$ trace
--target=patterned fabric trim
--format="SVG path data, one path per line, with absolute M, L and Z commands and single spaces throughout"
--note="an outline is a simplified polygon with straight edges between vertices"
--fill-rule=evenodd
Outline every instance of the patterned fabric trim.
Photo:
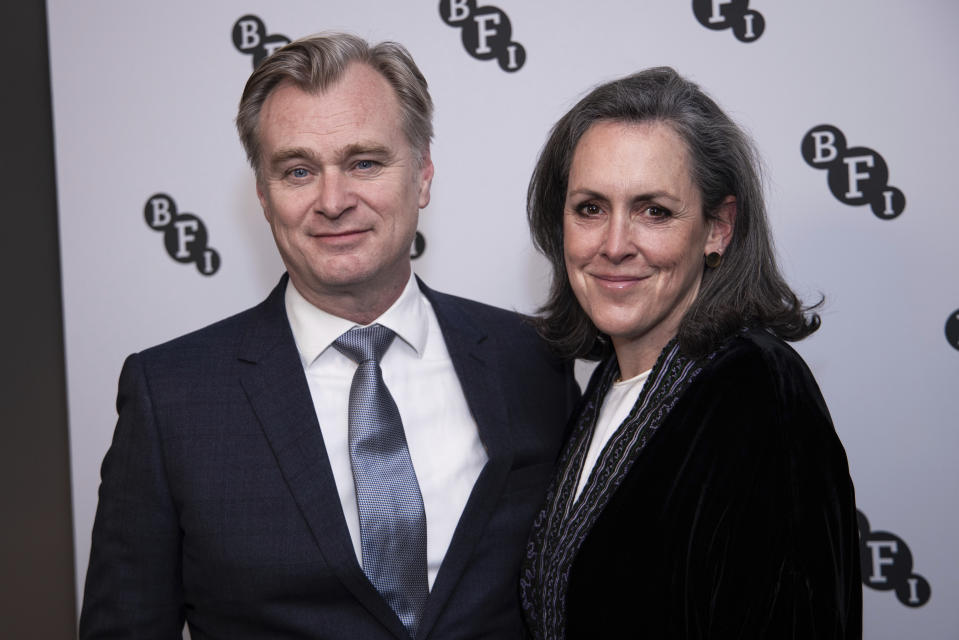
M 574 498 L 578 480 L 602 403 L 619 370 L 615 354 L 603 362 L 594 374 L 586 394 L 586 400 L 558 464 L 559 471 L 547 493 L 544 505 L 534 522 L 520 579 L 522 602 L 527 623 L 535 640 L 565 640 L 565 605 L 569 574 L 578 551 L 590 530 L 629 471 L 650 438 L 658 429 L 689 384 L 699 375 L 705 362 L 712 359 L 715 353 L 699 360 L 693 360 L 681 354 L 674 339 L 662 351 L 632 410 L 603 449 L 578 500 Z

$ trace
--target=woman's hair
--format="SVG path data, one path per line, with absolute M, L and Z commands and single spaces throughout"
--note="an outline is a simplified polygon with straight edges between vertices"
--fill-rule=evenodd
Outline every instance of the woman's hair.
M 683 317 L 677 333 L 680 347 L 686 354 L 701 355 L 715 348 L 722 340 L 744 327 L 764 328 L 787 340 L 800 340 L 818 329 L 821 320 L 814 311 L 823 301 L 806 308 L 784 280 L 777 267 L 766 215 L 757 153 L 750 139 L 698 86 L 667 66 L 648 69 L 596 87 L 555 124 L 533 171 L 527 194 L 527 213 L 534 245 L 549 259 L 553 271 L 549 296 L 535 322 L 540 333 L 561 356 L 600 359 L 611 351 L 610 339 L 599 331 L 579 305 L 569 282 L 564 257 L 563 216 L 572 156 L 581 137 L 595 122 L 608 121 L 628 123 L 663 122 L 671 126 L 687 146 L 692 180 L 700 191 L 704 217 L 715 218 L 720 205 L 729 195 L 736 198 L 736 214 L 732 237 L 718 268 L 705 268 L 698 296 Z
M 259 116 L 263 105 L 274 89 L 283 82 L 290 82 L 300 89 L 310 93 L 319 93 L 340 79 L 350 64 L 359 63 L 367 65 L 382 75 L 393 89 L 398 99 L 403 131 L 413 151 L 413 157 L 422 162 L 424 152 L 428 150 L 433 133 L 432 122 L 433 105 L 425 79 L 407 50 L 400 44 L 387 41 L 372 46 L 365 40 L 352 34 L 331 32 L 313 35 L 291 42 L 269 56 L 257 67 L 248 80 L 240 101 L 236 123 L 239 135 L 251 165 L 259 178 L 260 166 Z

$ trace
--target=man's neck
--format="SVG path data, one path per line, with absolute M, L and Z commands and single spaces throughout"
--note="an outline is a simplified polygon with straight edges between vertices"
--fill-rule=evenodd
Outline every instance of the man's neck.
M 305 300 L 314 306 L 332 315 L 345 319 L 362 326 L 372 323 L 392 306 L 400 296 L 405 288 L 410 275 L 409 271 L 402 281 L 394 281 L 388 287 L 370 288 L 360 288 L 318 292 L 302 285 L 291 277 L 290 282 Z

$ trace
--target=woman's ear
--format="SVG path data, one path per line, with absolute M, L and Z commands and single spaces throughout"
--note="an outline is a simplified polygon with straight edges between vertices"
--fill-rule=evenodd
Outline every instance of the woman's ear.
M 726 197 L 709 220 L 710 225 L 704 254 L 715 252 L 723 254 L 732 238 L 737 212 L 737 205 L 736 198 L 731 195 Z

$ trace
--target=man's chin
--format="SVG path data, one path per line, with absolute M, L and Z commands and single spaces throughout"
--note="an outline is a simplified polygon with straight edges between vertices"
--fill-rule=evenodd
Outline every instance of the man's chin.
M 409 271 L 400 268 L 384 269 L 375 269 L 356 264 L 342 265 L 328 265 L 324 269 L 312 271 L 308 277 L 298 278 L 291 272 L 291 279 L 303 295 L 308 297 L 304 288 L 319 296 L 352 296 L 365 297 L 402 291 L 409 277 Z

